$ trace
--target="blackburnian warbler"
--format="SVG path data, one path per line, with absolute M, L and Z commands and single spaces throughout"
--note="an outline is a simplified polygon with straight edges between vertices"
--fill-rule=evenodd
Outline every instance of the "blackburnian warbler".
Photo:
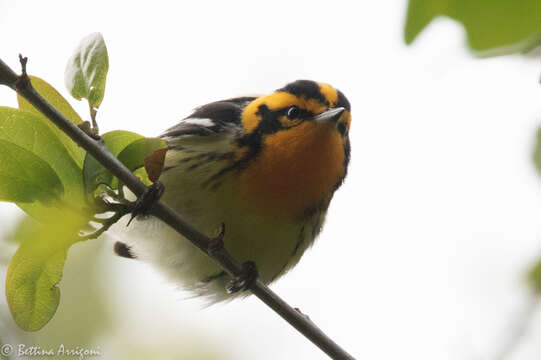
M 241 97 L 215 102 L 199 107 L 189 116 L 160 136 L 169 144 L 160 180 L 166 186 L 162 200 L 179 212 L 201 232 L 213 237 L 221 224 L 225 224 L 224 246 L 235 259 L 242 262 L 250 261 L 256 264 L 259 277 L 265 283 L 272 282 L 296 265 L 306 249 L 312 245 L 322 227 L 327 209 L 335 191 L 340 187 L 346 175 L 350 154 L 349 130 L 351 119 L 351 106 L 343 94 L 329 85 L 300 79 L 268 95 L 259 97 Z M 115 247 L 117 254 L 140 259 L 154 265 L 174 282 L 198 295 L 205 296 L 211 302 L 228 299 L 225 288 L 230 276 L 197 248 L 162 222 L 152 217 L 138 217 L 127 230 L 126 243 L 117 243 Z

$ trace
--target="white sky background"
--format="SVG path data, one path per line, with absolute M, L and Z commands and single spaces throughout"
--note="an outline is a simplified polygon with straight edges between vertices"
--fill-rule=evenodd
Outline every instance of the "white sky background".
M 66 95 L 63 80 L 64 65 L 80 39 L 95 30 L 104 34 L 111 61 L 105 99 L 99 111 L 100 130 L 125 129 L 152 136 L 173 125 L 194 107 L 218 99 L 249 93 L 267 93 L 301 77 L 326 82 L 342 90 L 353 104 L 352 159 L 348 180 L 335 196 L 324 231 L 314 247 L 291 273 L 272 287 L 277 293 L 309 315 L 321 328 L 358 359 L 487 359 L 499 346 L 508 326 L 528 294 L 522 280 L 529 264 L 541 255 L 541 180 L 530 163 L 536 128 L 541 122 L 541 62 L 537 58 L 505 57 L 481 60 L 473 58 L 465 49 L 463 28 L 449 20 L 437 21 L 409 48 L 401 40 L 407 2 L 383 1 L 361 2 L 290 2 L 136 2 L 14 1 L 0 0 L 0 58 L 18 70 L 17 53 L 29 56 L 29 72 L 43 77 Z M 187 300 L 146 266 L 114 257 L 108 239 L 98 263 L 110 272 L 103 289 L 111 289 L 118 329 L 112 334 L 105 334 L 101 345 L 106 359 L 112 358 L 116 341 L 184 346 L 176 336 L 177 332 L 198 334 L 229 351 L 229 359 L 326 359 L 324 355 L 254 298 L 201 310 L 198 301 Z M 539 314 L 527 339 L 511 359 L 534 359 L 541 349 L 541 344 L 533 339 L 541 332 Z M 9 204 L 0 204 L 0 225 L 5 227 L 21 212 Z M 14 93 L 0 88 L 0 104 L 15 106 Z M 76 109 L 87 118 L 86 106 L 73 100 Z M 2 294 L 0 313 L 7 310 Z

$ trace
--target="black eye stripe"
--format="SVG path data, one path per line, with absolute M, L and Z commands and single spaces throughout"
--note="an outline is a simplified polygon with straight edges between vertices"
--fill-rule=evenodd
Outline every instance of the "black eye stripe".
M 276 111 L 272 111 L 264 104 L 260 105 L 256 114 L 262 117 L 260 121 L 256 130 L 257 131 L 264 134 L 273 133 L 283 128 L 282 125 L 278 119 L 278 115 L 282 115 Z M 287 109 L 280 111 L 285 114 Z
M 274 133 L 278 131 L 283 129 L 288 128 L 283 126 L 278 117 L 284 116 L 291 120 L 299 119 L 301 120 L 308 119 L 314 116 L 312 112 L 294 105 L 285 107 L 277 110 L 270 110 L 264 103 L 258 107 L 256 114 L 262 117 L 255 131 L 263 134 L 267 134 Z M 289 111 L 294 107 L 296 113 L 296 117 L 292 119 L 288 116 Z M 294 125 L 301 124 L 299 122 Z

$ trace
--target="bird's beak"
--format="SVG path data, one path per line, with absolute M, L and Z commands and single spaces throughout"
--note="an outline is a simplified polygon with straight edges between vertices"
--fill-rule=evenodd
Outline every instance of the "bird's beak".
M 341 107 L 337 107 L 339 108 L 333 108 L 328 110 L 313 117 L 311 120 L 317 123 L 327 123 L 336 125 L 340 117 L 345 110 L 345 108 Z

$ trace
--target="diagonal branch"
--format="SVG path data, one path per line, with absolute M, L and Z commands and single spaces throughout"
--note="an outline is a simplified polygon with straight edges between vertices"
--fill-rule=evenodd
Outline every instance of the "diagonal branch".
M 28 101 L 71 138 L 75 142 L 82 147 L 123 183 L 138 197 L 145 193 L 146 186 L 127 168 L 115 157 L 111 154 L 103 144 L 93 139 L 63 116 L 60 112 L 45 100 L 32 86 L 24 70 L 26 59 L 21 57 L 21 63 L 23 67 L 23 74 L 19 76 L 0 59 L 0 84 L 5 85 L 13 89 Z M 257 297 L 333 359 L 350 360 L 355 359 L 339 346 L 315 325 L 309 318 L 290 306 L 257 278 L 248 288 Z M 180 215 L 162 201 L 157 201 L 152 209 L 152 214 L 166 223 L 204 252 L 223 268 L 230 276 L 235 277 L 241 274 L 242 269 L 225 249 L 217 249 L 212 246 L 212 239 L 199 232 Z

